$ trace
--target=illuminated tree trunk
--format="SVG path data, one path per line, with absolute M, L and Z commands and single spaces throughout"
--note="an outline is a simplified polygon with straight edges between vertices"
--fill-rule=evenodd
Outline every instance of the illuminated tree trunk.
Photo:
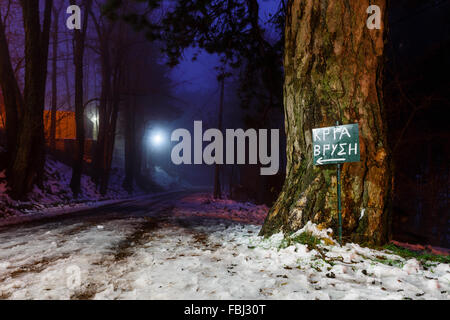
M 286 181 L 279 197 L 266 219 L 260 234 L 269 235 L 278 231 L 291 232 L 302 228 L 308 220 L 328 228 L 332 227 L 336 236 L 338 224 L 336 182 L 336 165 L 314 166 L 312 151 L 312 128 L 332 126 L 338 121 L 342 124 L 359 123 L 360 134 L 361 161 L 357 163 L 347 163 L 342 166 L 342 193 L 343 235 L 344 241 L 353 241 L 365 244 L 381 244 L 389 238 L 389 206 L 392 184 L 392 175 L 385 128 L 382 83 L 385 22 L 380 29 L 369 30 L 366 25 L 369 0 L 353 1 L 332 1 L 294 0 L 290 2 L 286 18 L 284 67 L 285 71 L 284 97 L 287 144 L 287 166 Z M 381 8 L 382 20 L 386 21 L 386 0 L 380 0 L 375 3 Z

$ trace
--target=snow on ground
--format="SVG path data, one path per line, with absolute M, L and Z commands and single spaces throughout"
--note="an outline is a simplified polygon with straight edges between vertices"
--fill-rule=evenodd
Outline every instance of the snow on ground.
M 17 299 L 446 299 L 450 299 L 450 264 L 435 263 L 426 267 L 414 259 L 407 260 L 384 251 L 377 251 L 349 243 L 344 246 L 320 244 L 318 251 L 299 243 L 286 246 L 286 240 L 282 234 L 276 234 L 269 238 L 258 237 L 263 214 L 262 207 L 225 200 L 214 201 L 203 194 L 184 198 L 172 211 L 164 214 L 110 221 L 99 225 L 95 223 L 65 225 L 53 224 L 19 229 L 0 233 L 0 298 Z M 309 224 L 302 230 L 318 237 L 329 237 L 327 230 L 319 230 L 314 224 Z M 392 266 L 385 263 L 392 260 Z

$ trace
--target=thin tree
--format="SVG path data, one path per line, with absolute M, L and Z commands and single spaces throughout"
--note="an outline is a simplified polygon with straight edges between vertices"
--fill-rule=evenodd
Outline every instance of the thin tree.
M 121 93 L 121 86 L 123 82 L 124 63 L 127 52 L 130 48 L 130 44 L 126 42 L 126 35 L 123 22 L 110 21 L 102 15 L 99 16 L 94 14 L 93 10 L 89 10 L 97 34 L 98 44 L 94 49 L 98 54 L 100 59 L 102 79 L 101 80 L 101 90 L 99 106 L 99 127 L 98 136 L 94 158 L 94 167 L 95 173 L 94 180 L 101 194 L 105 194 L 107 190 L 113 155 L 117 122 L 117 118 L 119 110 Z
M 220 97 L 218 115 L 218 130 L 223 131 L 223 111 L 224 95 L 224 91 L 225 73 L 223 72 L 218 76 L 218 80 L 220 85 Z M 221 165 L 216 163 L 215 162 L 214 175 L 214 191 L 213 193 L 214 199 L 220 199 L 222 196 L 220 178 L 220 173 Z
M 83 2 L 85 9 L 85 15 L 84 13 L 81 29 L 74 29 L 74 55 L 75 77 L 75 109 L 76 131 L 76 150 L 70 186 L 75 197 L 78 197 L 81 187 L 81 178 L 83 167 L 83 161 L 85 145 L 84 111 L 84 105 L 83 101 L 84 97 L 83 78 L 83 62 L 85 47 L 85 41 L 89 16 L 88 14 L 92 1 L 90 0 L 84 0 Z M 72 6 L 76 1 L 71 1 Z
M 57 7 L 53 6 L 53 15 L 52 38 L 52 96 L 51 101 L 52 103 L 51 108 L 50 131 L 50 147 L 53 151 L 55 149 L 56 141 L 56 123 L 57 119 L 56 115 L 57 111 L 57 98 L 58 94 L 57 89 L 57 70 L 58 48 L 58 18 L 60 13 L 62 9 L 62 6 Z

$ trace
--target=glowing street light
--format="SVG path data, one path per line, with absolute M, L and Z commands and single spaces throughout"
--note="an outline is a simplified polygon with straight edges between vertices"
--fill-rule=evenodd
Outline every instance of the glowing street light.
M 163 140 L 162 135 L 160 134 L 155 134 L 152 138 L 152 140 L 153 144 L 157 146 L 161 144 L 162 144 Z
M 150 143 L 155 147 L 160 147 L 164 144 L 165 140 L 165 136 L 163 132 L 158 130 L 151 133 L 150 138 Z

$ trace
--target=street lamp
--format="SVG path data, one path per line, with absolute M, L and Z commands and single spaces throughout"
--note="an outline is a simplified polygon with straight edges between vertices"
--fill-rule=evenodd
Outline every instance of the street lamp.
M 153 145 L 158 146 L 162 144 L 163 140 L 163 138 L 161 134 L 157 133 L 152 136 L 152 141 Z
M 150 134 L 149 139 L 149 143 L 154 147 L 158 148 L 163 146 L 165 142 L 165 135 L 163 131 L 159 130 L 153 130 Z

